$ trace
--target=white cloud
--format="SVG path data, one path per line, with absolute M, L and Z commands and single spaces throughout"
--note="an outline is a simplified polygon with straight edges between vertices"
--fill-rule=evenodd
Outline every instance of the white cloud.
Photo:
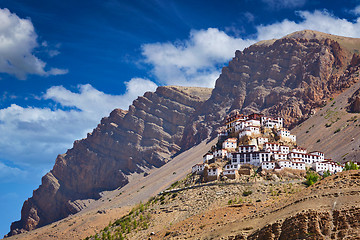
M 146 91 L 154 91 L 157 85 L 146 79 L 135 78 L 126 83 L 127 91 L 124 95 L 109 95 L 97 90 L 88 84 L 78 86 L 78 92 L 73 92 L 61 86 L 55 86 L 48 89 L 42 98 L 55 103 L 55 107 L 49 108 L 23 107 L 13 104 L 7 108 L 0 109 L 0 130 L 1 134 L 0 143 L 0 159 L 5 159 L 10 160 L 16 165 L 22 168 L 50 168 L 58 153 L 64 153 L 67 149 L 71 147 L 74 140 L 86 137 L 86 134 L 96 127 L 102 117 L 107 116 L 114 109 L 119 107 L 126 109 L 137 96 L 141 95 Z M 4 166 L 0 165 L 0 173 L 13 170 Z M 64 106 L 71 110 L 65 110 Z
M 144 92 L 149 91 L 155 91 L 157 87 L 157 85 L 153 82 L 147 79 L 139 78 L 134 78 L 129 81 L 130 82 L 125 82 L 125 83 L 127 90 L 126 94 L 122 96 L 124 97 L 123 98 L 127 99 L 126 106 L 126 108 L 124 107 L 122 108 L 126 110 L 127 106 L 131 104 L 131 101 L 136 99 L 138 96 L 143 95 Z
M 32 74 L 44 76 L 63 74 L 67 73 L 67 70 L 55 69 L 50 69 L 49 71 L 45 69 L 46 63 L 38 58 L 33 53 L 34 49 L 39 45 L 37 42 L 37 35 L 35 32 L 34 27 L 29 19 L 21 19 L 16 14 L 12 13 L 6 8 L 0 10 L 0 72 L 13 75 L 19 79 L 26 79 L 26 75 Z M 43 42 L 41 46 L 47 46 L 47 42 Z
M 48 54 L 50 57 L 54 57 L 60 54 L 60 51 L 56 50 L 50 50 L 49 49 Z
M 249 40 L 244 40 L 240 38 L 234 38 L 215 28 L 208 28 L 210 29 L 196 31 L 192 29 L 188 40 L 178 41 L 174 43 L 160 43 L 146 44 L 142 46 L 142 51 L 147 63 L 153 65 L 153 73 L 159 82 L 166 85 L 184 85 L 199 86 L 214 87 L 214 83 L 220 72 L 218 65 L 230 60 L 234 54 L 235 50 L 244 48 L 255 41 Z
M 0 163 L 0 180 L 1 182 L 5 182 L 12 181 L 12 180 L 26 177 L 27 174 L 26 171 L 21 170 L 18 168 L 14 167 L 10 167 L 1 162 Z
M 300 11 L 296 12 L 300 18 L 299 22 L 291 21 L 286 19 L 269 25 L 261 25 L 257 26 L 257 33 L 251 38 L 241 38 L 233 37 L 218 29 L 214 28 L 210 28 L 205 30 L 191 31 L 188 39 L 171 42 L 146 44 L 142 46 L 142 53 L 145 58 L 145 62 L 153 66 L 152 73 L 157 82 L 166 85 L 176 85 L 195 86 L 214 87 L 215 80 L 218 78 L 222 66 L 234 56 L 235 50 L 241 50 L 258 41 L 282 37 L 293 32 L 302 30 L 309 29 L 332 34 L 353 37 L 360 37 L 360 18 L 353 22 L 346 19 L 339 18 L 325 11 L 316 11 L 312 12 L 306 11 Z M 285 1 L 265 0 L 269 3 L 280 4 L 284 7 L 299 6 L 305 3 L 305 1 Z
M 320 31 L 326 33 L 350 37 L 360 37 L 360 18 L 353 22 L 346 19 L 342 19 L 335 16 L 326 11 L 319 11 L 317 10 L 313 12 L 305 11 L 300 11 L 296 13 L 303 19 L 300 22 L 290 21 L 286 19 L 280 22 L 265 26 L 262 25 L 257 27 L 258 35 L 258 40 L 263 40 L 276 38 L 280 38 L 284 36 L 293 32 L 307 29 Z
M 358 16 L 359 14 L 360 16 L 360 5 L 351 10 L 349 12 L 353 14 Z
M 293 8 L 301 7 L 305 5 L 306 1 L 307 0 L 263 0 L 261 1 L 268 5 L 268 7 L 272 8 L 273 9 Z
M 63 75 L 68 73 L 68 70 L 67 69 L 51 68 L 49 71 L 44 74 L 45 76 L 56 75 Z

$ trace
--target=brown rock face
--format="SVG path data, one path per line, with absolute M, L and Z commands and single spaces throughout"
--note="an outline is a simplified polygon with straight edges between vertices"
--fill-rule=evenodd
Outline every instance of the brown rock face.
M 308 39 L 300 36 L 307 36 L 306 30 L 304 34 L 300 33 L 274 41 L 265 41 L 251 46 L 243 51 L 236 51 L 235 56 L 229 63 L 228 67 L 224 67 L 211 96 L 198 111 L 194 118 L 192 126 L 186 127 L 182 146 L 189 147 L 202 140 L 219 127 L 226 114 L 235 109 L 239 110 L 244 113 L 259 112 L 269 115 L 281 116 L 285 118 L 285 123 L 288 127 L 292 127 L 298 122 L 307 118 L 311 113 L 312 109 L 323 105 L 330 96 L 352 85 L 359 78 L 352 74 L 359 65 L 359 57 L 346 49 L 336 41 L 326 37 L 326 33 L 321 39 L 312 38 Z
M 257 239 L 271 240 L 294 239 L 353 239 L 357 238 L 360 230 L 358 220 L 360 217 L 360 208 L 351 208 L 353 209 L 348 209 L 329 211 L 322 211 L 309 210 L 305 212 L 297 214 L 284 220 L 268 225 L 252 234 L 247 238 L 248 240 Z
M 358 89 L 348 100 L 348 106 L 346 107 L 349 112 L 354 113 L 360 113 L 360 89 Z M 359 65 L 352 67 L 351 68 L 351 72 L 352 76 L 359 78 L 358 72 L 360 67 L 360 57 L 357 54 L 355 57 L 355 54 L 352 63 L 355 62 Z
M 184 129 L 196 107 L 210 96 L 212 89 L 202 88 L 170 87 L 159 87 L 155 93 L 148 92 L 133 102 L 128 112 L 116 108 L 109 117 L 103 118 L 97 128 L 84 139 L 74 142 L 74 146 L 64 154 L 58 156 L 53 169 L 42 178 L 42 183 L 38 189 L 34 191 L 33 196 L 25 201 L 22 210 L 21 220 L 13 223 L 8 236 L 37 228 L 63 218 L 79 211 L 87 205 L 85 204 L 80 205 L 76 200 L 89 198 L 96 199 L 100 197 L 99 192 L 106 190 L 112 190 L 123 186 L 128 183 L 127 175 L 136 172 L 143 172 L 144 167 L 159 167 L 166 163 L 169 157 L 180 150 L 180 142 Z
M 354 93 L 354 94 L 349 100 L 349 104 L 347 108 L 349 112 L 354 113 L 359 113 L 360 111 L 360 89 L 358 90 Z

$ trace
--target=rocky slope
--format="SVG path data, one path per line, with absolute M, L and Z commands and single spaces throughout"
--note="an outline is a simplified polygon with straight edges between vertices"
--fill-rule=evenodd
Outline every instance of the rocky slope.
M 140 228 L 125 236 L 130 239 L 180 239 L 226 239 L 230 240 L 255 239 L 269 240 L 282 239 L 292 240 L 299 239 L 359 239 L 360 229 L 359 219 L 360 215 L 360 170 L 354 170 L 335 174 L 320 181 L 310 187 L 305 187 L 301 180 L 284 181 L 285 179 L 270 182 L 260 179 L 248 182 L 224 182 L 213 185 L 176 192 L 154 200 L 149 206 L 144 215 L 150 214 L 149 228 Z M 244 195 L 245 191 L 252 191 L 250 195 Z M 116 233 L 116 225 L 111 231 Z
M 21 220 L 12 224 L 9 236 L 20 232 L 32 230 L 68 216 L 81 210 L 91 201 L 78 201 L 86 199 L 98 199 L 100 191 L 117 189 L 128 183 L 128 176 L 135 172 L 142 172 L 151 167 L 160 167 L 168 161 L 169 157 L 180 150 L 180 142 L 185 125 L 189 123 L 189 117 L 194 112 L 196 107 L 210 96 L 211 89 L 198 88 L 173 87 L 159 87 L 154 93 L 148 92 L 134 101 L 128 112 L 117 109 L 112 112 L 109 117 L 103 118 L 96 129 L 84 139 L 74 142 L 74 146 L 64 154 L 58 156 L 53 169 L 42 178 L 42 183 L 38 189 L 34 191 L 33 196 L 25 201 L 21 213 Z
M 358 82 L 359 57 L 356 53 L 360 48 L 360 39 L 352 39 L 309 31 L 301 31 L 278 40 L 264 41 L 237 52 L 228 66 L 224 67 L 211 94 L 211 89 L 176 87 L 159 87 L 155 93 L 148 93 L 134 101 L 127 112 L 115 110 L 85 139 L 75 142 L 74 147 L 65 154 L 59 155 L 52 171 L 43 177 L 41 186 L 34 192 L 33 196 L 24 203 L 21 220 L 12 224 L 10 235 L 34 229 L 65 217 L 86 207 L 89 201 L 78 201 L 89 198 L 98 199 L 100 191 L 116 189 L 128 183 L 128 174 L 145 171 L 152 167 L 159 167 L 170 160 L 172 156 L 197 144 L 210 136 L 214 137 L 225 116 L 232 110 L 237 109 L 244 113 L 260 111 L 269 115 L 278 115 L 284 117 L 288 126 L 292 126 L 310 116 L 316 108 L 324 105 L 327 99 Z
M 302 196 L 297 198 L 296 200 L 290 201 L 276 211 L 285 211 L 282 209 L 291 208 L 297 209 L 297 205 L 303 205 L 310 204 L 306 207 L 302 207 L 301 211 L 298 211 L 290 216 L 278 219 L 274 218 L 271 223 L 258 230 L 251 234 L 246 238 L 239 235 L 234 239 L 358 239 L 360 232 L 359 217 L 360 219 L 360 206 L 358 201 L 360 192 L 360 171 L 354 171 L 345 172 L 334 175 L 301 192 Z
M 281 221 L 267 226 L 247 238 L 249 239 L 326 239 L 326 237 L 333 239 L 356 239 L 359 235 L 359 227 L 357 221 L 360 217 L 360 208 L 356 206 L 356 208 L 331 211 L 311 210 L 307 210 L 306 212 L 300 213 Z M 294 226 L 298 226 L 295 229 Z
M 310 151 L 319 150 L 325 153 L 326 158 L 332 159 L 336 161 L 344 162 L 349 161 L 358 161 L 358 159 L 360 148 L 360 138 L 359 140 L 360 129 L 359 124 L 360 114 L 356 112 L 350 111 L 351 107 L 356 101 L 356 97 L 360 88 L 360 82 L 358 82 L 342 93 L 328 100 L 327 104 L 324 107 L 317 109 L 311 117 L 293 129 L 292 132 L 297 135 L 297 143 L 301 146 L 306 148 Z M 358 70 L 355 75 L 355 76 L 359 74 Z
M 223 68 L 221 75 L 217 80 L 215 88 L 211 96 L 203 105 L 207 106 L 198 110 L 193 120 L 193 125 L 185 129 L 183 145 L 189 147 L 198 142 L 210 133 L 214 133 L 227 113 L 234 109 L 239 109 L 242 113 L 260 112 L 270 115 L 278 115 L 286 118 L 286 126 L 293 126 L 298 122 L 309 117 L 314 108 L 324 105 L 326 99 L 347 88 L 359 79 L 353 73 L 358 70 L 359 63 L 356 49 L 360 49 L 360 39 L 345 38 L 311 31 L 302 31 L 287 36 L 278 40 L 264 41 L 253 45 L 241 51 L 236 51 L 235 56 L 228 66 Z

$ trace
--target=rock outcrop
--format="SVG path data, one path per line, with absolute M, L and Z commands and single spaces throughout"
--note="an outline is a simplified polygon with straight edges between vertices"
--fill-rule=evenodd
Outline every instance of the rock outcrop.
M 270 224 L 250 235 L 247 239 L 249 240 L 262 239 L 266 240 L 285 239 L 355 239 L 359 236 L 360 230 L 358 220 L 360 217 L 360 208 L 354 207 L 355 208 L 330 211 L 308 210 L 297 214 L 282 221 Z
M 351 171 L 341 172 L 326 178 L 299 193 L 297 197 L 288 203 L 272 212 L 275 213 L 284 209 L 295 209 L 296 213 L 288 217 L 277 219 L 275 214 L 273 222 L 251 233 L 247 238 L 242 235 L 238 235 L 233 239 L 262 239 L 266 240 L 289 239 L 358 239 L 360 232 L 360 225 L 358 220 L 360 219 L 360 210 L 358 201 L 360 192 L 360 174 L 359 170 L 353 170 Z
M 31 230 L 63 218 L 79 211 L 87 205 L 79 203 L 78 199 L 98 199 L 100 191 L 116 189 L 128 183 L 128 175 L 135 172 L 142 172 L 148 168 L 161 166 L 167 162 L 171 156 L 181 150 L 180 143 L 185 126 L 197 107 L 210 96 L 212 89 L 200 88 L 171 87 L 160 87 L 154 92 L 148 92 L 134 101 L 127 111 L 116 109 L 112 111 L 109 117 L 103 118 L 97 128 L 84 139 L 74 142 L 73 148 L 68 150 L 65 154 L 59 155 L 52 170 L 43 177 L 40 187 L 34 191 L 33 196 L 24 202 L 21 214 L 21 220 L 13 223 L 9 235 Z
M 291 127 L 311 114 L 312 110 L 325 104 L 327 99 L 358 81 L 358 77 L 353 74 L 355 68 L 359 66 L 359 57 L 353 48 L 360 46 L 360 39 L 350 39 L 309 31 L 301 31 L 278 40 L 264 41 L 253 45 L 241 51 L 236 51 L 235 56 L 223 70 L 213 90 L 201 88 L 169 87 L 159 87 L 155 93 L 148 92 L 133 102 L 127 113 L 121 110 L 114 110 L 109 117 L 102 119 L 101 123 L 87 138 L 74 143 L 74 147 L 58 157 L 52 171 L 44 176 L 41 185 L 28 200 L 24 203 L 21 220 L 12 224 L 10 235 L 36 228 L 60 219 L 85 207 L 76 200 L 89 198 L 98 199 L 100 191 L 111 190 L 125 185 L 128 181 L 127 176 L 134 172 L 141 172 L 148 167 L 159 167 L 169 161 L 172 155 L 189 148 L 209 137 L 214 137 L 225 116 L 232 110 L 237 109 L 244 113 L 259 112 L 269 115 L 278 115 L 287 119 L 286 125 Z
M 244 113 L 261 112 L 267 115 L 283 116 L 286 120 L 285 124 L 290 128 L 311 115 L 313 109 L 323 106 L 330 97 L 334 94 L 342 91 L 358 81 L 358 77 L 354 73 L 359 66 L 359 57 L 355 52 L 349 51 L 345 44 L 349 41 L 356 41 L 352 39 L 340 38 L 342 45 L 331 35 L 322 34 L 319 38 L 307 38 L 309 31 L 303 31 L 278 40 L 264 41 L 253 45 L 241 51 L 236 51 L 235 56 L 228 66 L 224 67 L 211 96 L 197 112 L 194 117 L 192 126 L 186 127 L 182 145 L 185 147 L 189 147 L 205 138 L 211 133 L 216 134 L 216 130 L 221 125 L 221 121 L 230 111 L 237 109 Z M 360 39 L 356 40 L 360 44 Z

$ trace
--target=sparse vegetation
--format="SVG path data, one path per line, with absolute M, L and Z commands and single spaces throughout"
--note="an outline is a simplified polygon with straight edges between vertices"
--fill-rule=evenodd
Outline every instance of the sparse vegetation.
M 154 200 L 152 197 L 145 205 L 141 203 L 135 207 L 130 211 L 128 215 L 122 217 L 122 218 L 118 219 L 113 223 L 110 222 L 105 228 L 98 233 L 93 236 L 91 236 L 84 239 L 88 240 L 92 239 L 99 240 L 108 240 L 117 239 L 121 240 L 126 239 L 128 234 L 135 230 L 144 230 L 148 228 L 151 216 L 149 213 L 144 215 L 144 212 L 150 205 Z
M 353 170 L 358 170 L 359 168 L 359 166 L 353 162 L 351 161 L 345 164 L 345 166 L 344 171 Z
M 340 132 L 341 129 L 339 128 L 335 130 L 334 133 L 335 134 L 339 132 Z
M 328 170 L 326 171 L 325 171 L 322 177 L 325 178 L 331 175 L 330 171 Z
M 247 190 L 243 192 L 243 196 L 246 196 L 244 197 L 251 195 L 252 193 L 252 191 L 251 190 Z
M 175 181 L 177 182 L 172 183 L 169 189 L 172 189 L 178 186 L 179 185 L 179 181 Z
M 319 179 L 319 175 L 316 173 L 312 171 L 307 171 L 306 178 L 306 182 L 305 182 L 307 186 L 310 186 L 317 182 Z
M 352 122 L 350 121 L 355 122 L 357 121 L 357 116 L 355 116 L 351 117 L 351 118 L 346 121 L 348 122 Z

